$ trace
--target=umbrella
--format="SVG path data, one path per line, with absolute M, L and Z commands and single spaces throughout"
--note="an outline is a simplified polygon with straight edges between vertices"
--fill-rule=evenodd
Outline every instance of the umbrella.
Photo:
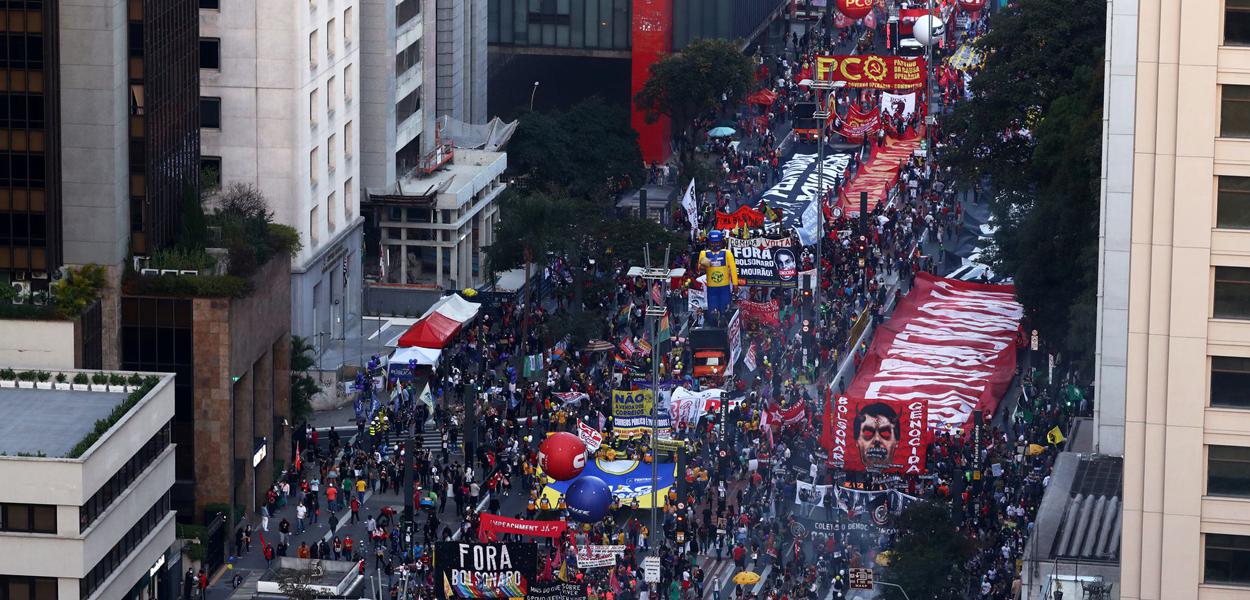
M 732 127 L 719 126 L 708 131 L 708 136 L 714 138 L 733 136 L 736 132 Z
M 754 572 L 748 571 L 744 571 L 735 575 L 732 580 L 736 585 L 752 585 L 760 581 L 760 575 Z

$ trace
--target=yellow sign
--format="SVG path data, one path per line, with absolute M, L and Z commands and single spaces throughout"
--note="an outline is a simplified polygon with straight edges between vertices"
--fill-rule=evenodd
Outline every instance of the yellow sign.
M 1056 445 L 1066 440 L 1066 438 L 1057 425 L 1047 433 L 1047 442 L 1053 445 Z

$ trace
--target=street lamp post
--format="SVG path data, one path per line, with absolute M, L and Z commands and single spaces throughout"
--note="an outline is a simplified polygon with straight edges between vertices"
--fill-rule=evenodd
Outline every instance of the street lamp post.
M 652 333 L 651 368 L 652 407 L 651 414 L 651 496 L 649 542 L 652 548 L 658 548 L 658 447 L 659 369 L 660 348 L 659 337 L 659 325 L 668 308 L 651 293 L 653 287 L 669 280 L 674 276 L 675 271 L 668 268 L 670 261 L 670 249 L 666 248 L 663 263 L 657 267 L 652 265 L 649 246 L 644 246 L 644 267 L 631 267 L 627 274 L 632 277 L 640 277 L 648 283 L 646 293 L 648 300 L 645 315 L 650 322 L 649 329 Z
M 816 201 L 817 205 L 816 230 L 816 240 L 815 275 L 813 279 L 813 322 L 817 332 L 821 331 L 820 295 L 821 291 L 821 265 L 823 248 L 824 228 L 823 218 L 824 210 L 824 187 L 823 168 L 826 137 L 826 126 L 831 113 L 828 106 L 828 98 L 822 93 L 844 86 L 845 82 L 832 82 L 821 76 L 819 68 L 817 66 L 816 80 L 811 84 L 816 93 L 817 110 L 812 114 L 818 123 L 817 132 L 817 186 Z
M 529 111 L 532 112 L 535 98 L 536 92 L 540 83 L 539 81 L 534 81 L 532 89 L 530 101 L 529 106 Z

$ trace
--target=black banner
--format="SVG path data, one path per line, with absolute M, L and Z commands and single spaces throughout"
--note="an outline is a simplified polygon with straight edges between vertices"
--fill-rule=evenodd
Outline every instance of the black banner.
M 733 254 L 738 273 L 740 284 L 749 286 L 796 287 L 798 280 L 798 268 L 797 257 L 791 245 L 791 237 L 778 238 L 760 237 L 745 239 L 729 237 L 729 246 Z
M 817 196 L 818 189 L 831 190 L 837 179 L 844 179 L 850 157 L 849 153 L 826 154 L 820 174 L 823 179 L 823 187 L 819 183 L 816 154 L 796 154 L 783 165 L 782 177 L 778 183 L 764 193 L 760 200 L 772 208 L 782 210 L 782 227 L 786 229 L 803 225 L 801 217 L 807 208 Z
M 514 598 L 530 596 L 530 586 L 536 575 L 537 565 L 536 543 L 529 542 L 493 543 L 439 542 L 435 546 L 434 562 L 435 586 L 438 591 L 439 598 Z
M 533 598 L 553 600 L 584 600 L 587 596 L 585 586 L 577 584 L 554 581 L 532 583 L 527 598 Z

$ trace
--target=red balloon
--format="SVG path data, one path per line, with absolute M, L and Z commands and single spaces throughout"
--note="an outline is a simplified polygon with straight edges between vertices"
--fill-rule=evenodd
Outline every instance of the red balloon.
M 577 436 L 567 432 L 559 432 L 551 435 L 540 445 L 538 457 L 539 468 L 548 476 L 557 481 L 565 481 L 578 477 L 586 466 L 586 445 Z
M 840 12 L 847 17 L 853 20 L 861 19 L 867 16 L 872 10 L 874 6 L 874 0 L 837 0 L 837 7 Z
M 960 7 L 965 11 L 971 13 L 977 12 L 984 9 L 986 4 L 986 0 L 959 0 Z

